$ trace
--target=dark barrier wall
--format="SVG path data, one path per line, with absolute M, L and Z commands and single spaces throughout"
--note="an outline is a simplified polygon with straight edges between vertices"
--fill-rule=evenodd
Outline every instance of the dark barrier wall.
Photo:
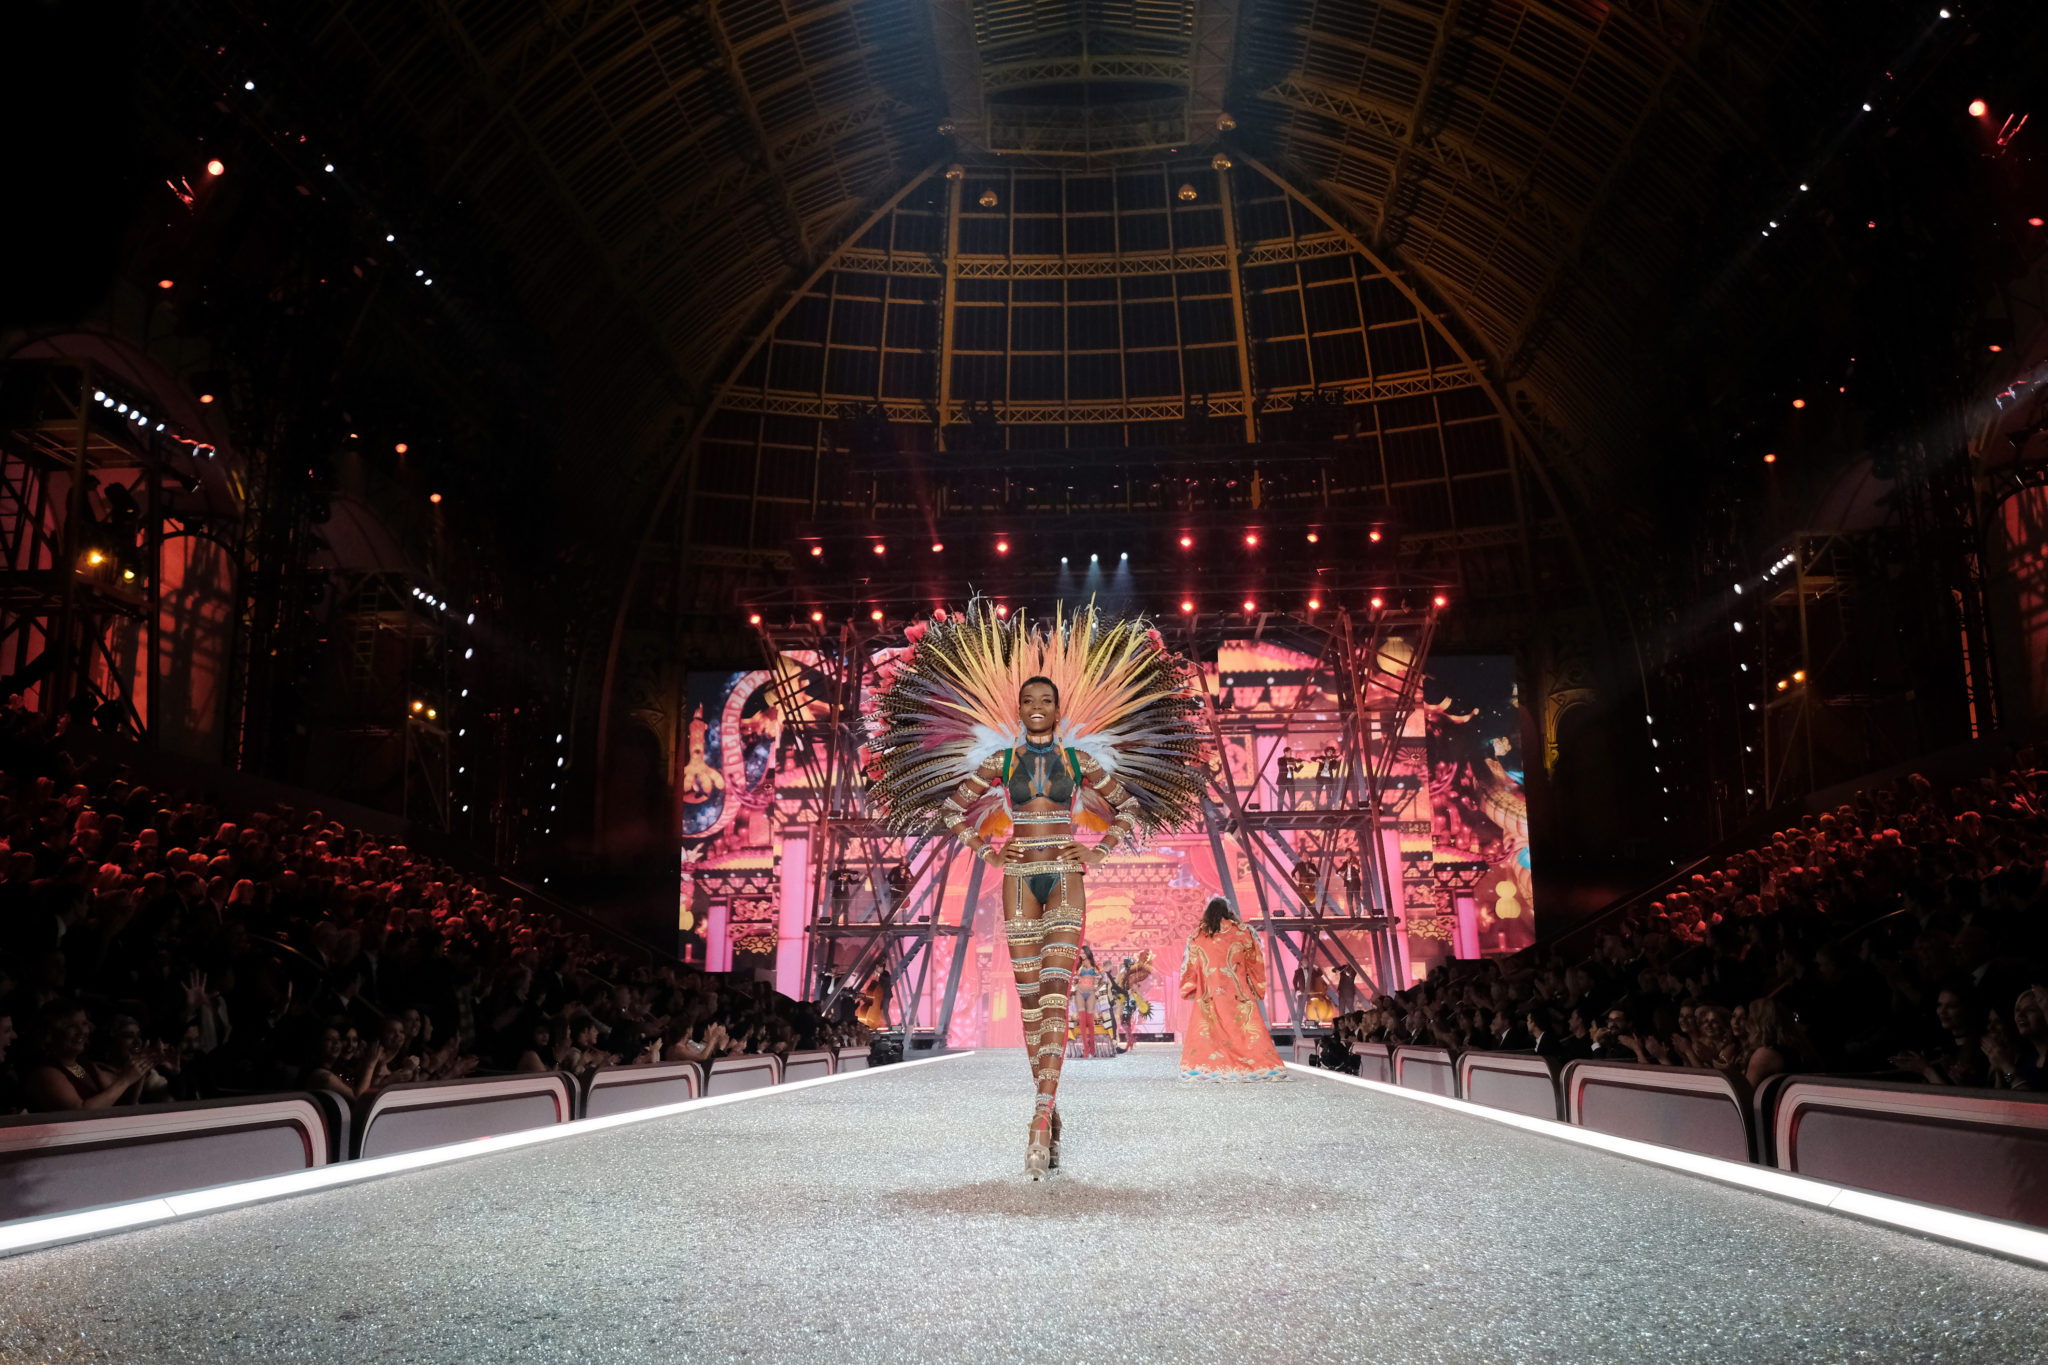
M 549 1072 L 527 1075 L 401 1084 L 382 1090 L 359 1109 L 356 1155 L 366 1159 L 565 1122 L 575 1118 L 573 1080 L 560 1072 Z
M 779 1059 L 768 1055 L 717 1058 L 712 1061 L 706 1080 L 706 1097 L 732 1094 L 775 1085 L 781 1078 Z
M 1562 1101 L 1555 1062 L 1530 1052 L 1476 1052 L 1462 1053 L 1458 1059 L 1459 1086 L 1462 1097 L 1474 1103 L 1547 1120 L 1562 1120 Z
M 1412 1047 L 1403 1046 L 1393 1049 L 1394 1084 L 1447 1097 L 1457 1097 L 1457 1076 L 1455 1063 L 1450 1052 L 1440 1048 Z
M 71 1211 L 308 1169 L 329 1162 L 330 1135 L 320 1104 L 310 1095 L 281 1096 L 166 1105 L 111 1114 L 101 1110 L 0 1120 L 0 1221 Z
M 686 1061 L 599 1069 L 585 1087 L 582 1117 L 592 1118 L 697 1099 L 703 1094 L 703 1076 L 700 1064 Z
M 1752 1143 L 1746 1094 L 1725 1075 L 1709 1070 L 1581 1061 L 1569 1063 L 1563 1077 L 1568 1121 L 1599 1131 L 1739 1162 L 1752 1160 Z
M 781 1081 L 792 1081 L 818 1078 L 834 1074 L 833 1053 L 829 1050 L 792 1051 L 783 1061 Z
M 2035 1226 L 2048 1228 L 2048 1096 L 2026 1096 L 2003 1091 L 1929 1089 L 1923 1086 L 1793 1076 L 1777 1089 L 1771 1122 L 1778 1167 L 1816 1179 Z
M 1362 1079 L 1393 1085 L 1392 1052 L 1385 1043 L 1354 1043 L 1351 1051 L 1361 1059 L 1359 1075 Z

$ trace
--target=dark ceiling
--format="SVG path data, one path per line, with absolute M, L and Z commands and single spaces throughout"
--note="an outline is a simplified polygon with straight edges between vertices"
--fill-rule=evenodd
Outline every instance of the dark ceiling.
M 528 301 L 561 353 L 574 459 L 604 476 L 586 481 L 600 515 L 622 513 L 658 485 L 751 331 L 878 204 L 935 163 L 991 161 L 1077 166 L 1185 155 L 1217 143 L 1253 157 L 1336 214 L 1444 308 L 1447 323 L 1472 342 L 1551 461 L 1583 484 L 1631 445 L 1643 359 L 1673 287 L 1736 187 L 1780 178 L 1766 124 L 1842 74 L 1842 52 L 1814 5 L 1776 0 L 907 0 L 553 0 L 347 0 L 293 9 L 280 21 L 379 125 L 417 137 L 439 192 L 461 196 L 520 269 Z

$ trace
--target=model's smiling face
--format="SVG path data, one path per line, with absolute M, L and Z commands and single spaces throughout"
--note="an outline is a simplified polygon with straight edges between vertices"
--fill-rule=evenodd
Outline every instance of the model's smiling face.
M 1053 687 L 1042 683 L 1031 683 L 1021 690 L 1019 702 L 1019 715 L 1027 734 L 1043 735 L 1053 730 L 1057 725 L 1059 709 Z

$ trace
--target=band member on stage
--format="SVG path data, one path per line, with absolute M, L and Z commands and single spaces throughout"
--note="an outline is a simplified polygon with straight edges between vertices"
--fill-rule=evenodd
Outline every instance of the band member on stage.
M 890 973 L 884 969 L 878 971 L 860 998 L 860 1006 L 855 1015 L 857 1021 L 868 1028 L 878 1032 L 888 1028 L 888 1011 L 892 983 Z
M 1175 828 L 1192 818 L 1205 778 L 1192 665 L 1172 652 L 1142 618 L 1107 622 L 1091 607 L 1036 629 L 977 598 L 962 615 L 939 614 L 906 630 L 910 651 L 888 662 L 871 710 L 867 762 L 872 797 L 892 826 L 907 833 L 942 827 L 1003 874 L 1003 914 L 1036 1094 L 1026 1150 L 1026 1173 L 1037 1180 L 1058 1166 L 1061 1126 L 1056 1100 L 1067 1033 L 1067 1006 L 1085 914 L 1084 875 L 1139 832 Z M 1089 828 L 1104 831 L 1093 847 L 1078 841 Z
M 1187 946 L 1180 986 L 1182 997 L 1192 1001 L 1181 1065 L 1182 1078 L 1208 1080 L 1283 1080 L 1286 1074 L 1258 1005 L 1267 993 L 1265 968 L 1255 934 L 1240 923 L 1222 897 L 1211 898 Z

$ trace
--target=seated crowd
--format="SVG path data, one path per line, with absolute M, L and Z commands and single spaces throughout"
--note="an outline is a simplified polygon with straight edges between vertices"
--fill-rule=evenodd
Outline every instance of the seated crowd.
M 1510 958 L 1447 964 L 1424 982 L 1339 1019 L 1328 1059 L 1344 1064 L 1351 1040 L 1502 1051 L 1721 1070 L 1753 1086 L 1776 1072 L 1828 1072 L 1949 1086 L 2048 1091 L 2048 776 L 2024 752 L 2014 769 L 1944 792 L 1917 774 L 1776 834 L 1759 847 L 1720 860 L 1602 929 L 1590 956 L 1539 947 Z
M 446 863 L 324 817 L 281 809 L 231 820 L 203 801 L 179 800 L 122 779 L 91 786 L 71 780 L 61 755 L 46 755 L 45 772 L 0 771 L 0 1114 L 60 1111 L 321 1087 L 355 1098 L 395 1083 L 499 1072 L 563 1071 L 584 1079 L 597 1068 L 865 1043 L 866 1031 L 757 984 L 594 947 L 589 936 L 516 898 L 500 899 Z

